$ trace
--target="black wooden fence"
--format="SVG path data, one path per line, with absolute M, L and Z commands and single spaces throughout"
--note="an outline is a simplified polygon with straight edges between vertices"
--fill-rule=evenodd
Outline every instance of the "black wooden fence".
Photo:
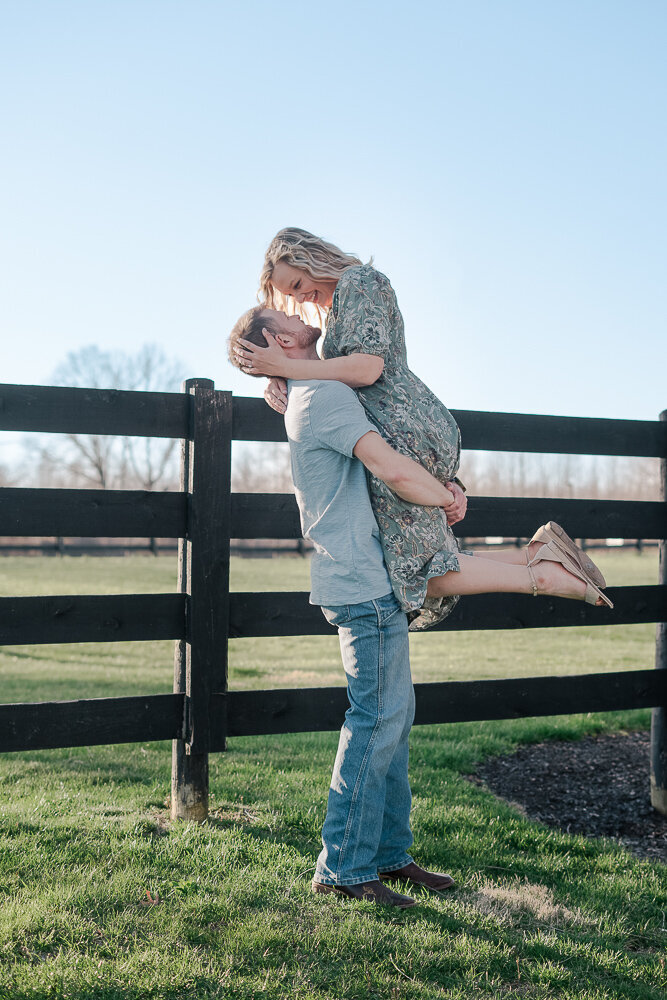
M 231 494 L 231 441 L 284 441 L 283 421 L 260 400 L 234 397 L 204 378 L 187 381 L 184 394 L 0 385 L 0 430 L 171 437 L 183 440 L 181 490 L 174 492 L 0 488 L 0 536 L 158 537 L 180 539 L 178 592 L 156 595 L 12 597 L 0 598 L 0 644 L 175 639 L 174 691 L 170 694 L 0 706 L 0 750 L 5 751 L 173 739 L 172 815 L 205 818 L 208 799 L 208 753 L 225 749 L 227 737 L 338 729 L 346 707 L 345 688 L 227 691 L 228 638 L 331 634 L 331 628 L 303 593 L 229 593 L 229 538 L 299 538 L 301 526 L 292 494 Z M 595 674 L 416 685 L 418 724 L 494 719 L 653 707 L 651 784 L 653 804 L 667 814 L 667 564 L 663 540 L 660 582 L 653 586 L 610 588 L 613 612 L 566 600 L 497 594 L 465 598 L 438 630 L 500 629 L 658 622 L 656 668 Z M 466 449 L 661 457 L 663 473 L 663 501 L 470 498 L 464 534 L 529 537 L 539 523 L 554 518 L 575 537 L 667 538 L 667 504 L 664 490 L 667 465 L 667 414 L 658 421 L 615 420 L 454 411 Z

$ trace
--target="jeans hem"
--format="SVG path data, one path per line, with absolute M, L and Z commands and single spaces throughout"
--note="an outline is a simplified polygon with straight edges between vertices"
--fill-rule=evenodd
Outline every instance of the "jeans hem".
M 414 859 L 409 855 L 405 855 L 406 859 L 398 863 L 390 865 L 378 865 L 378 872 L 384 874 L 399 870 L 404 867 L 414 862 Z
M 313 881 L 322 884 L 337 886 L 347 886 L 363 884 L 378 880 L 378 876 L 377 872 L 364 876 L 360 876 L 353 879 L 339 879 L 335 881 L 330 878 L 319 877 L 316 871 Z

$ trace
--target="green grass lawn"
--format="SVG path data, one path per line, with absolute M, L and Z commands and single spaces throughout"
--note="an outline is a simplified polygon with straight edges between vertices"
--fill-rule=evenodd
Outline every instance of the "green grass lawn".
M 460 887 L 447 897 L 421 895 L 419 908 L 399 913 L 309 893 L 337 735 L 315 734 L 234 740 L 228 753 L 211 756 L 211 819 L 201 826 L 169 822 L 170 744 L 138 744 L 4 755 L 0 761 L 0 998 L 27 998 L 300 998 L 433 998 L 504 997 L 663 1000 L 667 986 L 667 867 L 637 860 L 614 843 L 569 836 L 528 820 L 464 778 L 485 755 L 511 751 L 517 743 L 648 725 L 648 712 L 621 713 L 417 728 L 412 735 L 413 824 L 417 859 L 454 874 Z M 411 641 L 417 681 L 630 669 L 653 666 L 654 626 L 414 635 Z M 23 701 L 159 692 L 171 689 L 172 644 L 156 642 L 3 648 L 0 652 L 1 700 Z M 1 559 L 0 594 L 153 592 L 174 590 L 175 560 L 135 557 L 131 559 Z M 330 637 L 234 642 L 231 649 L 230 687 L 247 688 L 343 683 L 334 633 Z M 235 560 L 232 586 L 242 590 L 308 589 L 305 560 Z M 611 585 L 655 582 L 658 562 L 654 554 L 606 553 L 598 560 Z

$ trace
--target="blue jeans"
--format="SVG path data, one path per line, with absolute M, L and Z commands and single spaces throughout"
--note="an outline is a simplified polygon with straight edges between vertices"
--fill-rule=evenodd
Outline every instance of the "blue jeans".
M 407 617 L 391 592 L 384 597 L 359 604 L 322 609 L 327 620 L 338 628 L 343 664 L 348 680 L 349 706 L 341 732 L 328 799 L 327 813 L 322 834 L 323 849 L 318 858 L 315 879 L 319 882 L 341 885 L 359 884 L 377 879 L 378 873 L 399 869 L 413 860 L 406 852 L 413 842 L 409 822 L 411 798 L 408 776 L 408 738 L 414 716 L 414 693 L 410 671 Z

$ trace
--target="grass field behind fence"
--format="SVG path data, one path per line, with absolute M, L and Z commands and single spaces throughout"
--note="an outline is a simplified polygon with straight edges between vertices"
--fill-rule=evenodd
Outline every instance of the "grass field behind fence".
M 461 888 L 447 897 L 420 895 L 420 906 L 403 914 L 310 894 L 308 886 L 318 848 L 336 734 L 308 734 L 233 740 L 228 753 L 211 756 L 211 821 L 201 826 L 169 823 L 170 745 L 162 743 L 24 753 L 0 757 L 0 998 L 130 998 L 341 998 L 530 997 L 663 999 L 667 985 L 667 867 L 635 860 L 613 842 L 590 841 L 535 824 L 464 778 L 485 755 L 509 751 L 519 742 L 646 726 L 649 713 L 639 712 L 422 727 L 412 737 L 413 824 L 417 859 L 454 874 Z M 426 681 L 645 668 L 653 665 L 654 626 L 634 626 L 421 635 L 411 639 L 415 680 Z M 150 693 L 171 690 L 173 643 L 154 642 L 0 648 L 0 700 L 19 701 Z M 0 559 L 0 595 L 173 591 L 176 560 L 135 557 L 122 559 Z M 342 684 L 336 635 L 328 637 L 235 641 L 231 645 L 230 686 L 240 688 Z M 288 559 L 234 561 L 232 583 L 234 589 L 307 590 L 307 562 Z M 611 585 L 653 583 L 658 576 L 655 553 L 606 553 L 597 558 Z
M 629 625 L 625 626 L 469 632 L 428 633 L 411 637 L 412 670 L 416 681 L 454 680 L 631 669 L 653 666 L 654 625 Z M 0 647 L 1 701 L 47 700 L 166 692 L 172 690 L 173 646 L 172 641 L 131 643 L 95 643 L 6 648 Z M 176 559 L 166 557 L 138 556 L 121 558 L 82 557 L 48 558 L 8 557 L 0 560 L 0 596 L 27 596 L 31 594 L 157 593 L 175 591 Z M 233 640 L 230 644 L 230 687 L 240 689 L 344 684 L 336 633 L 332 627 L 330 636 L 290 637 Z M 309 565 L 306 559 L 287 557 L 264 560 L 233 558 L 230 584 L 233 590 L 296 591 L 309 589 Z M 657 551 L 640 554 L 632 551 L 595 555 L 611 586 L 657 583 Z

